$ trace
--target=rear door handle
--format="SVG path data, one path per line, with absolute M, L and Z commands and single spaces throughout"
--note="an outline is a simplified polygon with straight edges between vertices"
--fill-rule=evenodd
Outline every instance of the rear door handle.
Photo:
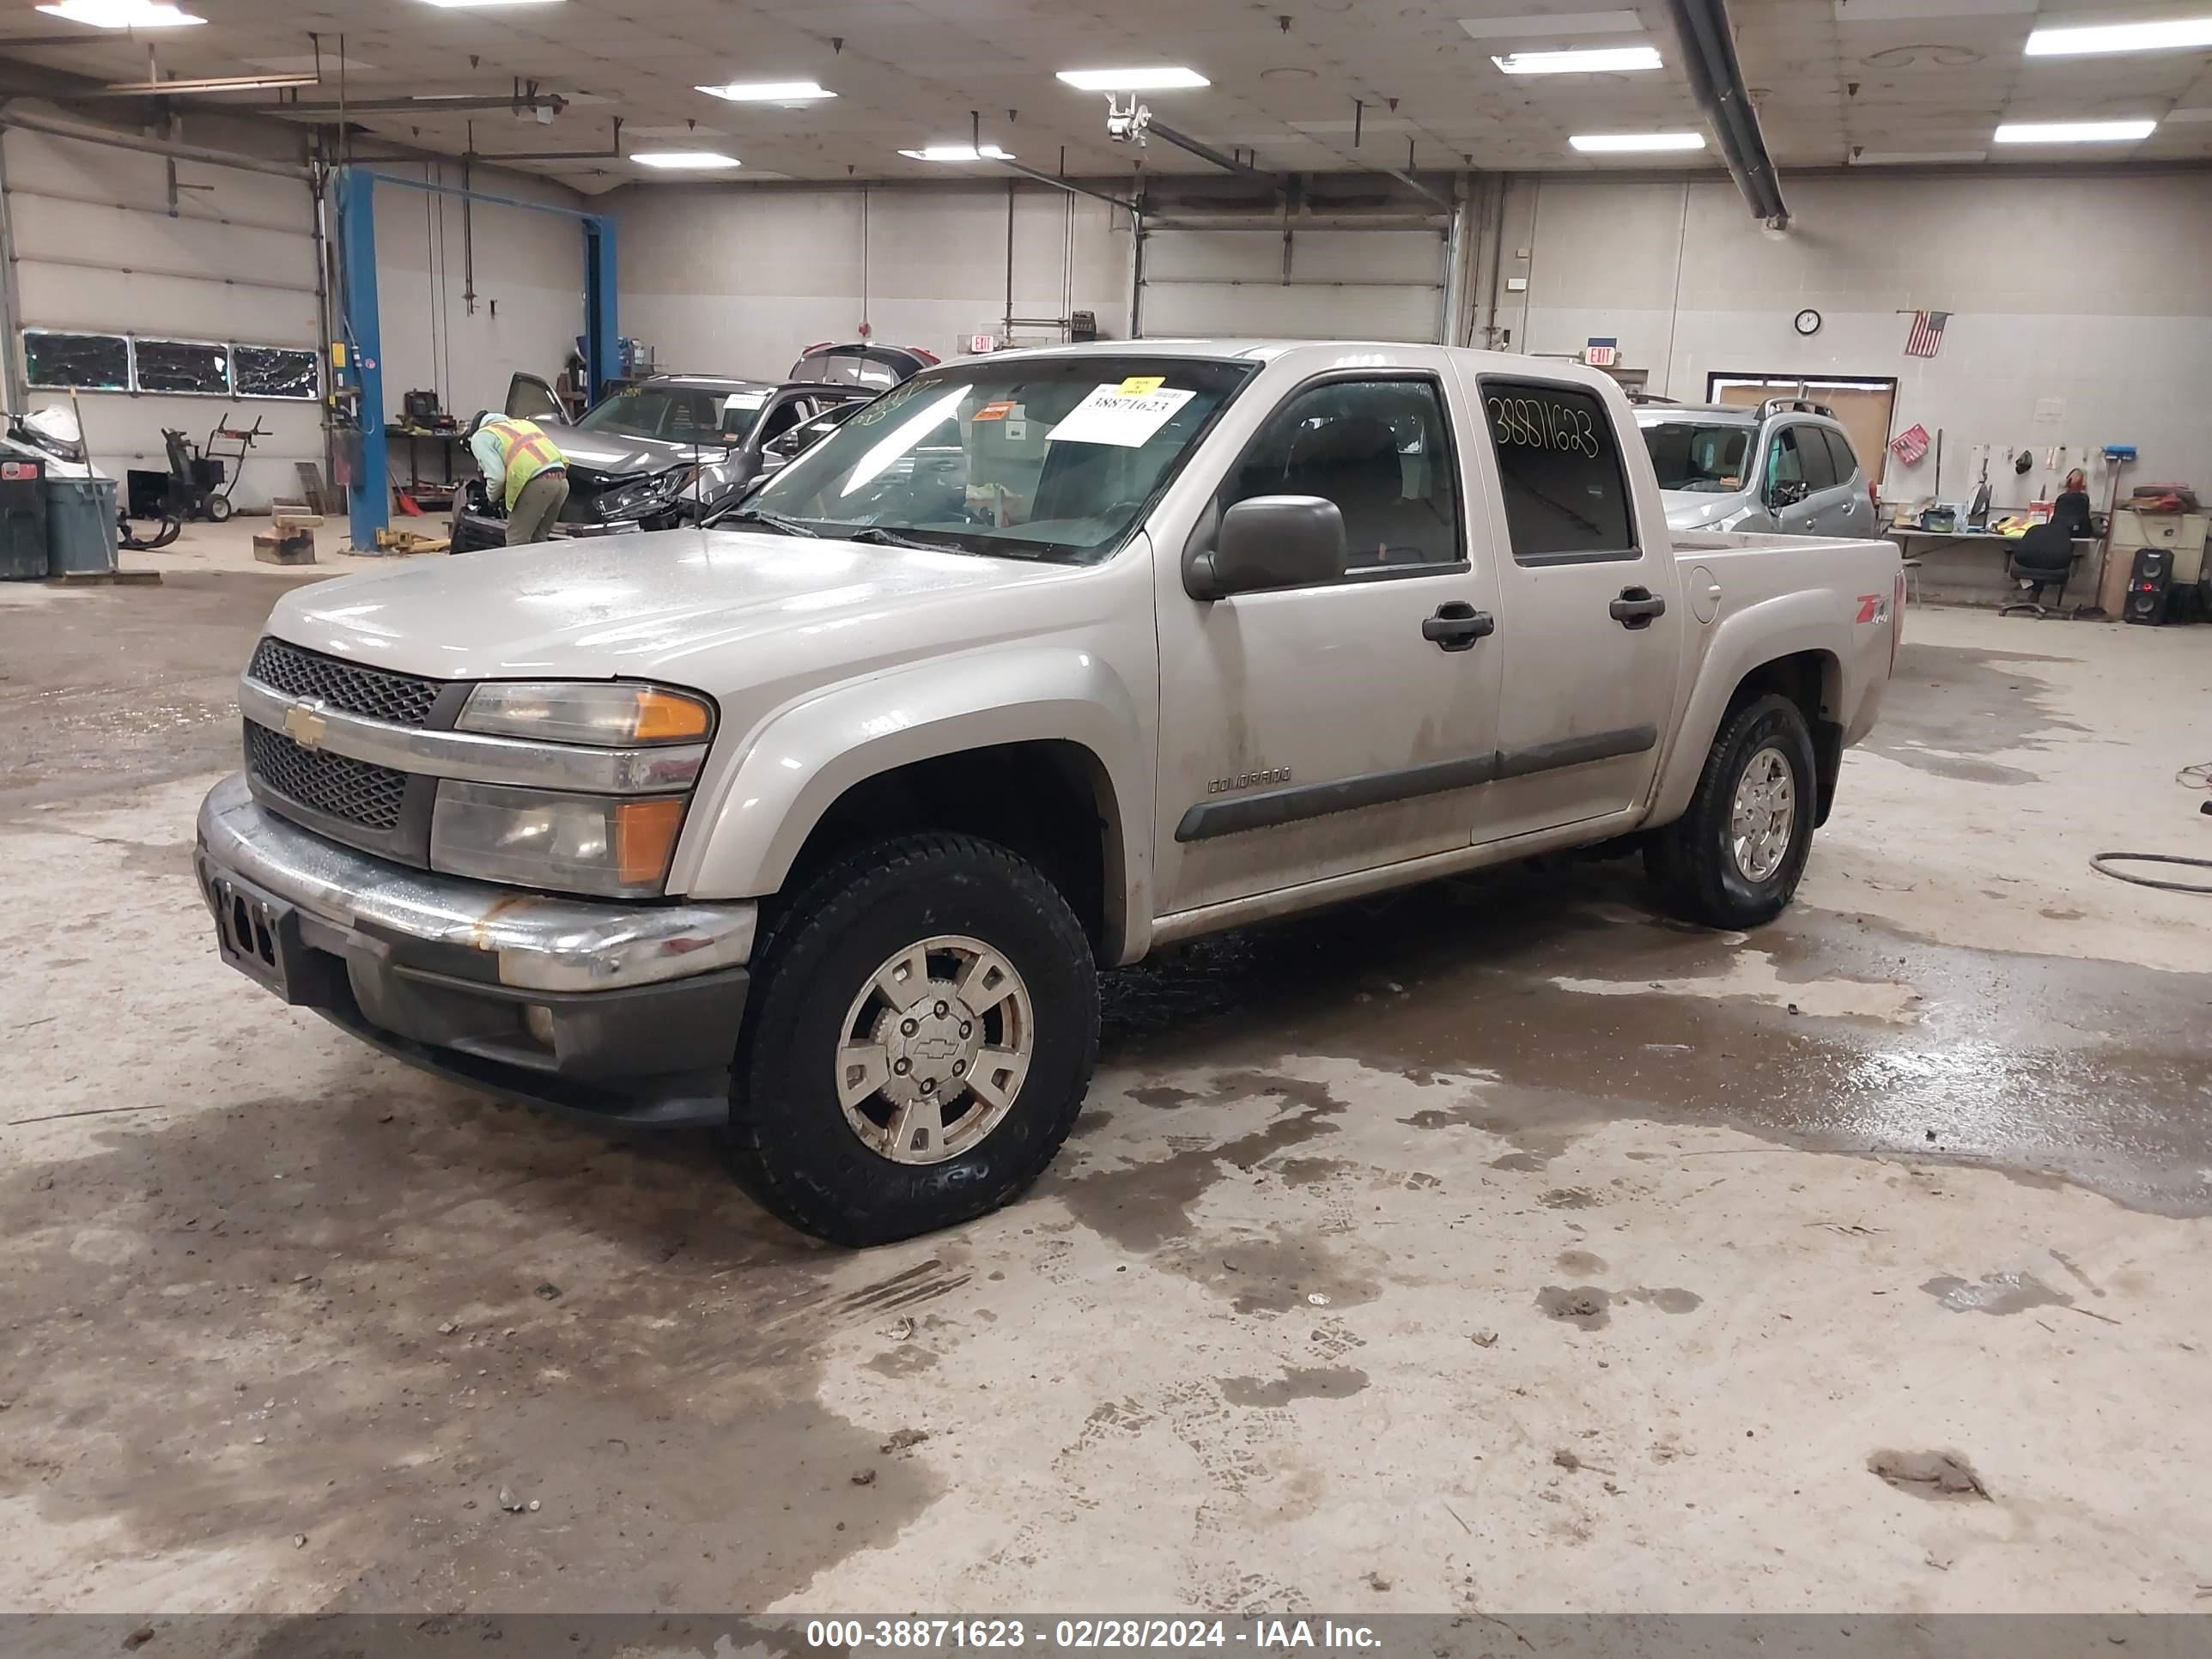
M 1450 602 L 1442 605 L 1435 614 L 1422 623 L 1422 636 L 1449 653 L 1470 650 L 1477 641 L 1495 632 L 1495 618 L 1463 602 Z
M 1648 629 L 1652 620 L 1666 613 L 1666 601 L 1640 586 L 1626 588 L 1609 606 L 1609 616 L 1632 631 Z

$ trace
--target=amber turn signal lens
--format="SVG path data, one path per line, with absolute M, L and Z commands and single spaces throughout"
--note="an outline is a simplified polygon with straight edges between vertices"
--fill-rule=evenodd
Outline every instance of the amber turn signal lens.
M 640 688 L 638 692 L 635 741 L 648 743 L 705 738 L 709 728 L 709 714 L 703 703 L 654 688 Z
M 616 863 L 618 880 L 625 886 L 654 883 L 665 878 L 684 813 L 685 802 L 678 797 L 621 802 L 615 809 Z

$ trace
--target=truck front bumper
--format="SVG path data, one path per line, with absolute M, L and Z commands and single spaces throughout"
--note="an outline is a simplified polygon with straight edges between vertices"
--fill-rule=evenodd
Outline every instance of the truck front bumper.
M 656 1126 L 726 1121 L 729 1072 L 747 993 L 757 908 L 750 903 L 614 903 L 547 896 L 418 871 L 344 848 L 301 829 L 256 804 L 243 776 L 231 776 L 212 790 L 199 812 L 195 869 L 224 960 L 294 1006 L 309 1007 L 361 1039 L 415 1066 L 483 1091 L 605 1120 Z

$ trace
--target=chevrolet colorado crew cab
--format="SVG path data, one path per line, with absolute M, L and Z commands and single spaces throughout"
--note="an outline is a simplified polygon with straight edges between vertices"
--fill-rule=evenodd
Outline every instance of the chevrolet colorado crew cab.
M 1603 376 L 1546 360 L 1404 344 L 1155 343 L 1005 354 L 928 369 L 881 396 L 707 526 L 503 550 L 313 586 L 279 602 L 240 683 L 246 769 L 216 787 L 200 811 L 196 869 L 227 962 L 377 1048 L 474 1087 L 634 1124 L 718 1123 L 741 1182 L 775 1214 L 824 1239 L 865 1245 L 963 1221 L 1007 1202 L 1048 1165 L 1076 1118 L 1097 1054 L 1098 974 L 1193 936 L 1542 852 L 1638 836 L 1665 905 L 1704 924 L 1753 927 L 1789 902 L 1834 797 L 1841 755 L 1874 724 L 1899 637 L 1902 574 L 1890 543 L 1713 534 L 1673 538 L 1631 406 Z

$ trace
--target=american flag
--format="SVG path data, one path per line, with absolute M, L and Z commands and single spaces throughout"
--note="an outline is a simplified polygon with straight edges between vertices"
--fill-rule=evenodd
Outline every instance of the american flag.
M 1931 359 L 1938 355 L 1951 313 L 1923 310 L 1915 313 L 1915 320 L 1905 347 L 1906 355 Z

